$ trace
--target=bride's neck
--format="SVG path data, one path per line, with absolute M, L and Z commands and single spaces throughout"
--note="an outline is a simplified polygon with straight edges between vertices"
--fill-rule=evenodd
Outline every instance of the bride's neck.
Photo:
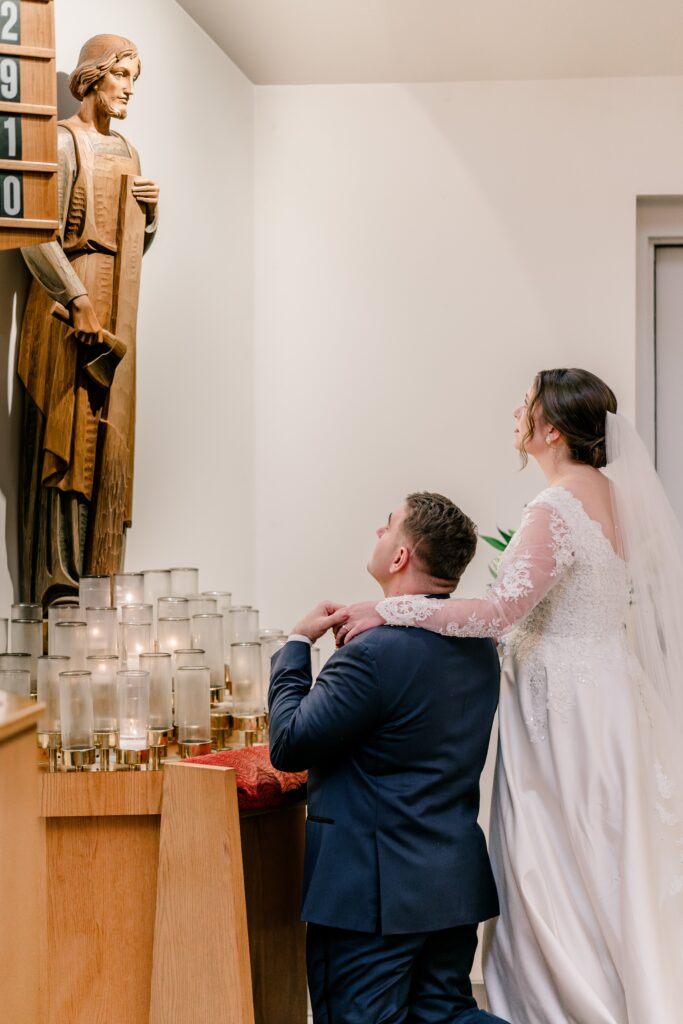
M 583 475 L 583 471 L 589 468 L 573 461 L 565 449 L 549 446 L 546 451 L 536 456 L 536 460 L 549 486 L 555 486 L 564 482 L 578 473 Z

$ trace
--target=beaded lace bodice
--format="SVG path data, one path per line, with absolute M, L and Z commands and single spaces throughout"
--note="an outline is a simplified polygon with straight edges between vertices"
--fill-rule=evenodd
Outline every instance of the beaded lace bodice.
M 451 599 L 437 602 L 428 598 L 410 596 L 384 599 L 376 608 L 390 625 L 421 626 L 450 636 L 467 637 L 490 637 L 503 640 L 506 648 L 522 656 L 541 643 L 588 642 L 623 636 L 629 597 L 627 566 L 615 553 L 599 524 L 588 516 L 581 502 L 565 488 L 556 486 L 544 490 L 526 508 L 520 525 L 501 561 L 497 580 L 484 597 L 476 599 Z

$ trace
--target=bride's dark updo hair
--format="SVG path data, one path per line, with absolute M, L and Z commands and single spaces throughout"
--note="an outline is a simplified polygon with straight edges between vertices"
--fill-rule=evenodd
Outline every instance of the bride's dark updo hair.
M 555 369 L 540 371 L 536 378 L 533 392 L 527 408 L 527 431 L 522 440 L 521 453 L 524 466 L 528 460 L 525 446 L 534 434 L 534 412 L 540 409 L 547 425 L 555 428 L 563 437 L 573 461 L 598 468 L 603 468 L 607 464 L 606 443 L 606 414 L 617 412 L 617 400 L 612 390 L 600 378 L 586 370 L 578 369 Z

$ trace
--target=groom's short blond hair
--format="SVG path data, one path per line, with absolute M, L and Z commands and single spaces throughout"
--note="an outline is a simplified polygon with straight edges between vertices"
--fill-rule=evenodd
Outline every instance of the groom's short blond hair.
M 419 568 L 431 577 L 450 583 L 454 589 L 475 553 L 477 541 L 477 528 L 473 521 L 456 505 L 449 499 L 438 493 L 418 492 L 409 495 L 406 499 L 406 515 L 402 523 L 402 528 L 413 548 L 413 555 Z

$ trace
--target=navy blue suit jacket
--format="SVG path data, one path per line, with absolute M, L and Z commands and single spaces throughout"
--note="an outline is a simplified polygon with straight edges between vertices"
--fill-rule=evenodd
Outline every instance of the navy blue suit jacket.
M 309 770 L 304 892 L 302 919 L 315 924 L 384 935 L 434 931 L 487 919 L 498 914 L 497 896 L 484 836 L 477 823 L 480 775 L 484 765 L 499 692 L 499 661 L 491 640 L 448 638 L 423 629 L 382 627 L 362 633 L 329 659 L 311 690 L 310 647 L 302 641 L 290 641 L 273 657 L 269 696 L 271 761 L 283 771 Z

